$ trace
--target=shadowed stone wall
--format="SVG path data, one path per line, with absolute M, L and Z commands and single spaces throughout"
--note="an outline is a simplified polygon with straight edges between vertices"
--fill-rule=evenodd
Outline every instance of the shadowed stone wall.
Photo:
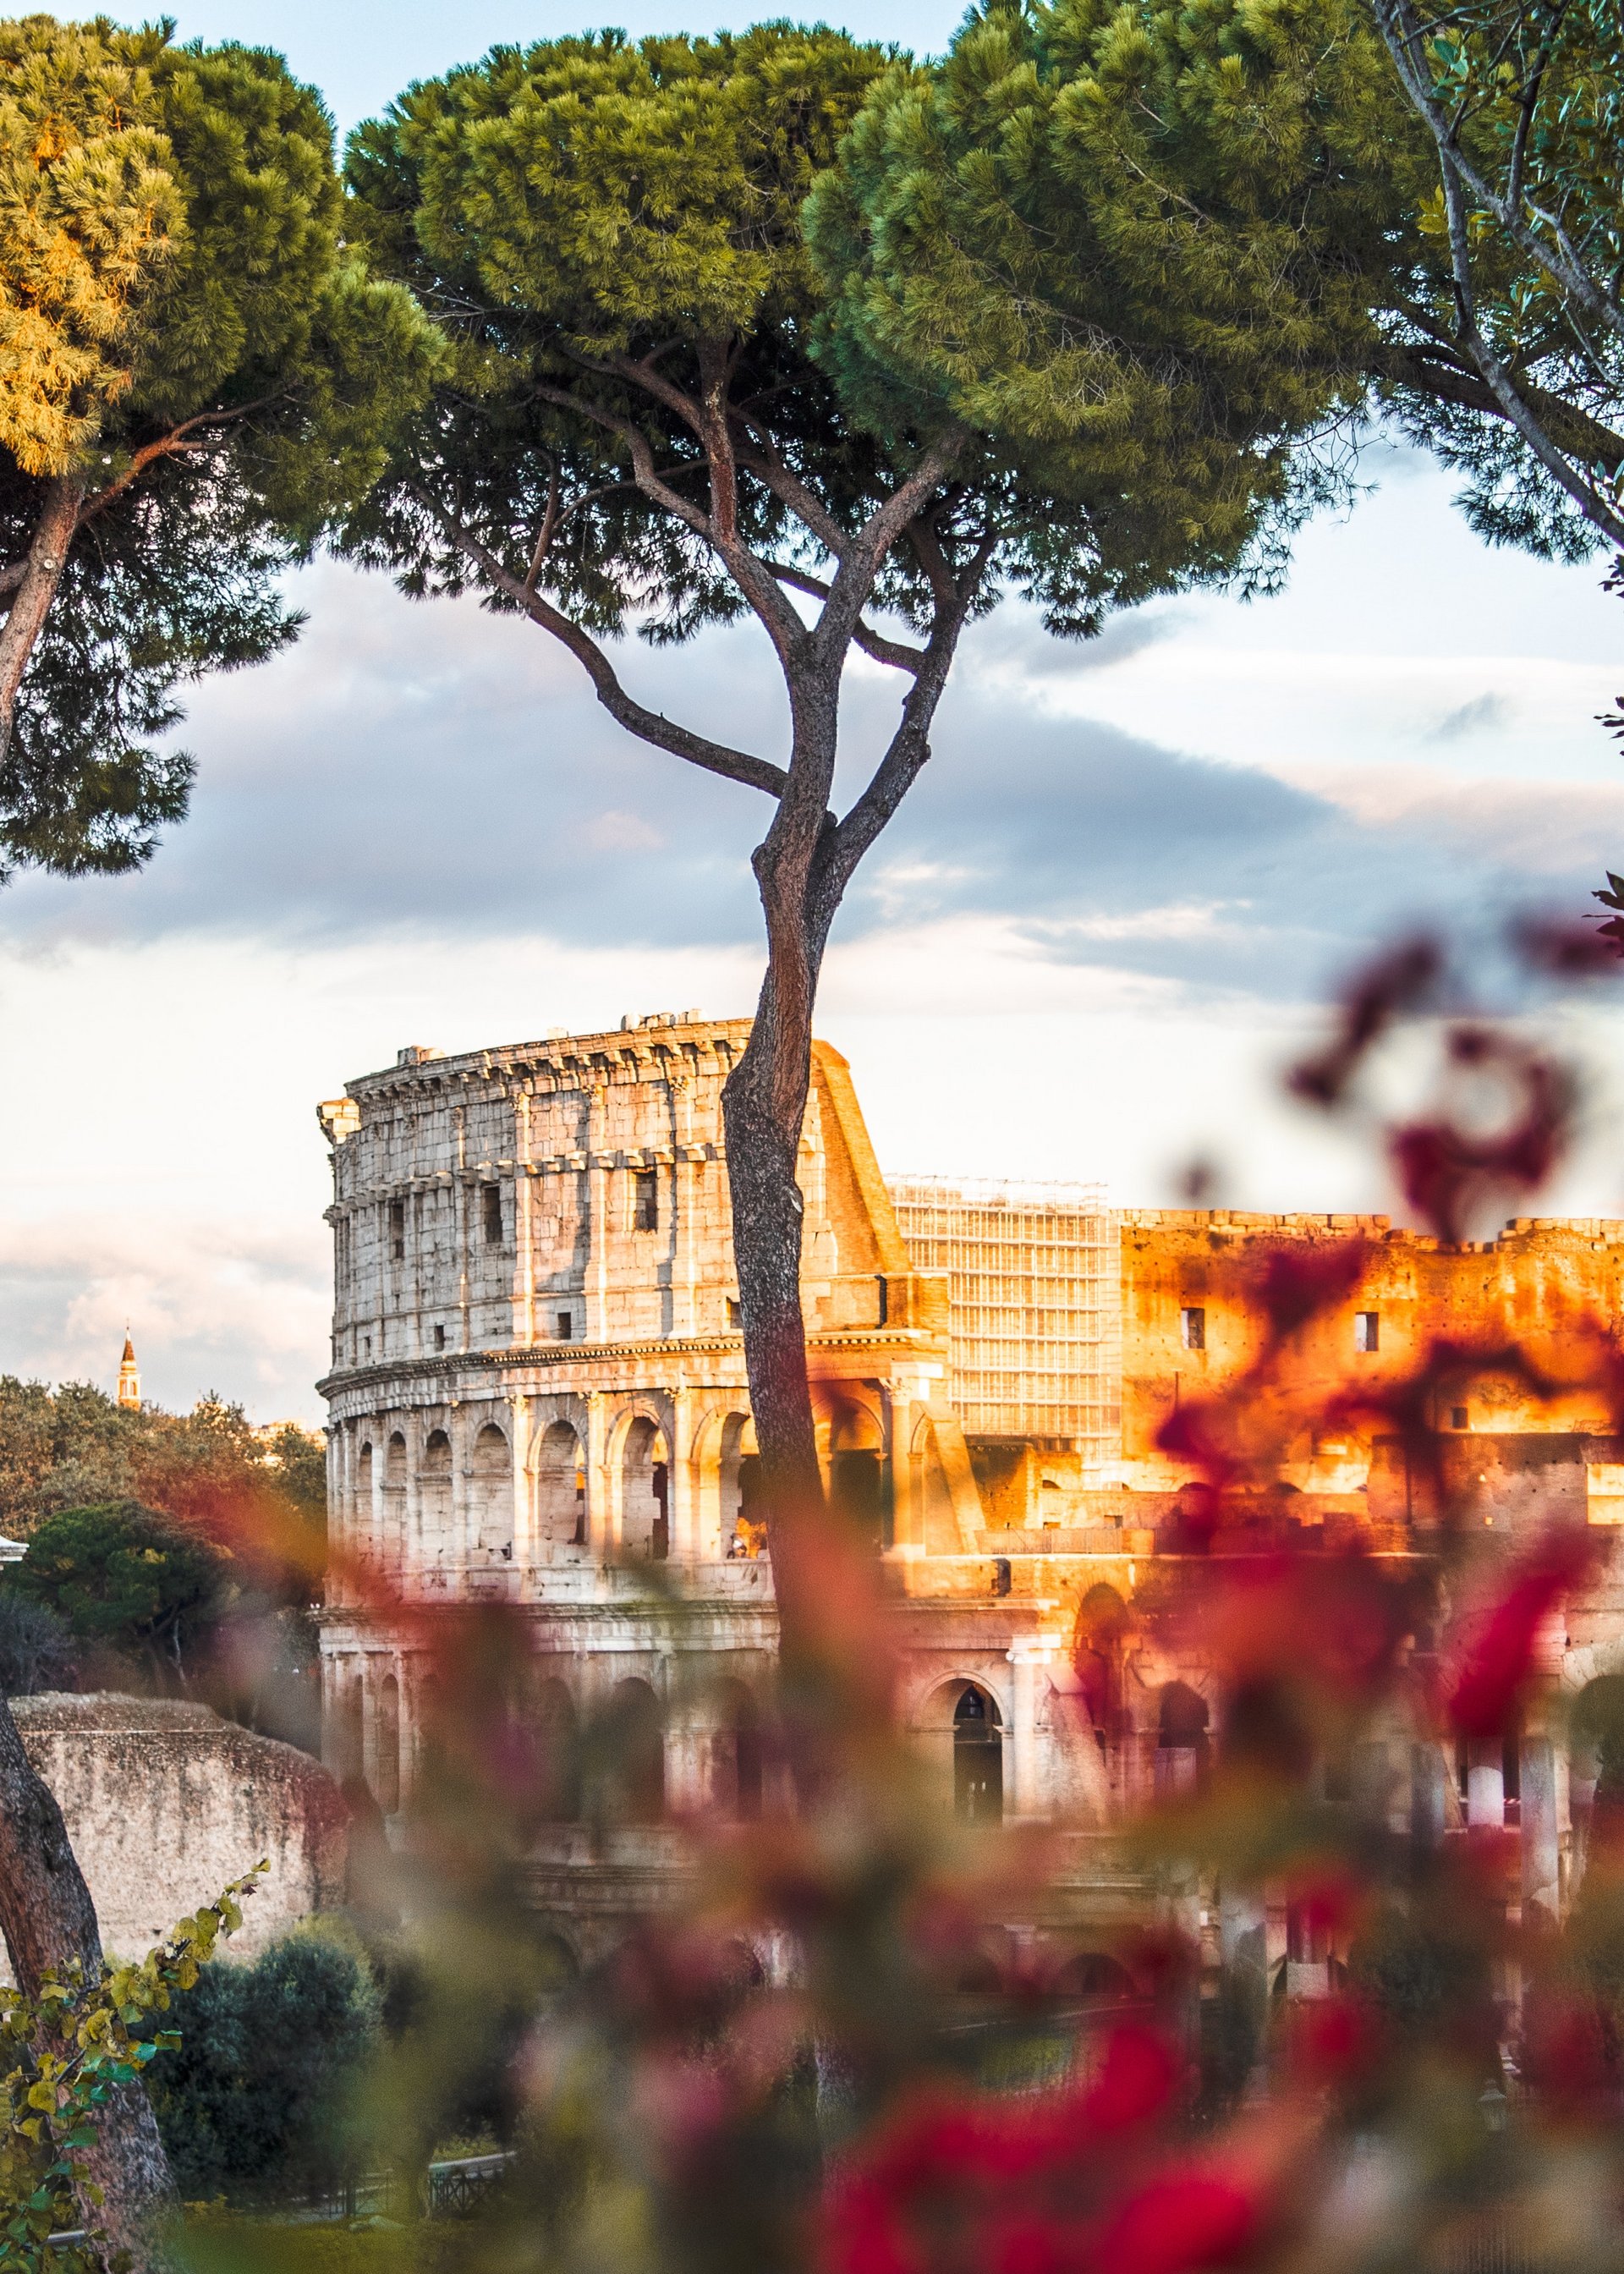
M 47 1693 L 11 1701 L 26 1752 L 62 1806 L 71 1838 L 94 1901 L 104 1946 L 122 1956 L 139 1956 L 171 1927 L 265 1857 L 271 1866 L 245 1909 L 244 1927 L 224 1947 L 233 1957 L 251 1959 L 299 1918 L 342 1903 L 348 1815 L 333 1778 L 308 1755 L 223 1721 L 201 1704 L 109 1694 Z

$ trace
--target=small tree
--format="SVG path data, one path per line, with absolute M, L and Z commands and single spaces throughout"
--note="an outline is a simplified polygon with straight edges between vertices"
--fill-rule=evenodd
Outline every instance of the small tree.
M 159 1679 L 186 1681 L 189 1657 L 228 1608 L 236 1592 L 228 1558 L 195 1534 L 133 1501 L 64 1511 L 40 1526 L 9 1585 L 58 1615 L 81 1638 L 145 1664 Z
M 75 872 L 130 869 L 149 855 L 159 827 L 185 810 L 192 762 L 155 742 L 179 718 L 175 689 L 206 671 L 261 661 L 292 638 L 298 626 L 274 579 L 332 510 L 355 499 L 378 468 L 381 429 L 424 380 L 431 343 L 406 295 L 373 279 L 343 237 L 330 121 L 318 97 L 264 49 L 173 46 L 169 26 L 132 33 L 33 16 L 0 24 L 0 858 Z
M 652 746 L 766 797 L 770 821 L 754 855 L 769 955 L 751 1039 L 724 1094 L 733 1231 L 750 1391 L 774 1532 L 775 1575 L 786 1653 L 803 1641 L 795 1539 L 823 1508 L 798 1290 L 802 1200 L 795 1180 L 816 987 L 831 927 L 853 873 L 928 762 L 931 729 L 964 627 L 1008 591 L 1026 596 L 1058 635 L 1088 635 L 1112 606 L 1206 578 L 1267 571 L 1294 507 L 1290 444 L 1338 407 L 1352 307 L 1318 183 L 1262 167 L 1147 293 L 1131 252 L 1143 199 L 1112 145 L 1139 98 L 1132 61 L 1079 87 L 1078 60 L 1053 43 L 1049 11 L 998 9 L 969 25 L 939 74 L 832 32 L 770 24 L 733 37 L 551 40 L 416 87 L 350 144 L 356 217 L 381 269 L 411 284 L 448 349 L 431 405 L 349 531 L 348 546 L 418 594 L 473 588 L 569 650 L 616 722 Z M 633 625 L 657 646 L 748 617 L 766 638 L 788 697 L 788 736 L 777 755 L 743 749 L 673 719 L 628 688 L 606 643 Z M 896 674 L 899 713 L 843 814 L 832 808 L 843 679 L 854 650 Z M 1162 136 L 1164 215 L 1222 132 L 1222 87 Z

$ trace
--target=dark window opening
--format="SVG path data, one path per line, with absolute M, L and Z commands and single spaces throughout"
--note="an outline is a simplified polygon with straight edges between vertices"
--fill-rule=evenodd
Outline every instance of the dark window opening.
M 446 1345 L 446 1329 L 443 1324 L 436 1324 L 433 1329 L 433 1346 L 438 1351 L 443 1351 Z
M 634 1230 L 650 1232 L 658 1229 L 658 1171 L 653 1170 L 634 1171 L 634 1202 L 633 1216 Z
M 1465 1430 L 1468 1426 L 1468 1409 L 1464 1406 L 1455 1406 L 1451 1409 L 1451 1427 L 1456 1430 Z
M 1203 1351 L 1206 1346 L 1206 1314 L 1203 1306 L 1185 1306 L 1181 1311 L 1181 1338 L 1184 1348 L 1193 1351 Z
M 656 1459 L 651 1465 L 651 1487 L 657 1510 L 651 1523 L 650 1553 L 652 1560 L 667 1560 L 669 1554 L 669 1474 L 667 1463 Z
M 556 1314 L 557 1338 L 565 1341 L 571 1339 L 572 1332 L 572 1314 L 567 1310 L 560 1310 Z
M 584 1468 L 578 1467 L 575 1472 L 575 1522 L 571 1545 L 584 1547 L 587 1543 L 586 1527 L 587 1522 L 585 1477 Z
M 846 1517 L 858 1536 L 877 1552 L 885 1545 L 885 1475 L 879 1454 L 870 1450 L 854 1449 L 837 1452 L 831 1461 L 834 1506 Z
M 954 1788 L 955 1813 L 961 1821 L 979 1825 L 1000 1824 L 1003 1818 L 1003 1764 L 1002 1736 L 996 1704 L 978 1688 L 968 1684 L 958 1703 L 953 1716 Z
M 388 1203 L 388 1228 L 391 1255 L 394 1260 L 402 1260 L 405 1253 L 405 1212 L 403 1201 L 396 1200 Z
M 1355 1349 L 1361 1352 L 1376 1352 L 1379 1348 L 1380 1324 L 1379 1314 L 1375 1310 L 1356 1313 L 1355 1321 Z
M 484 1237 L 486 1246 L 501 1246 L 503 1239 L 503 1218 L 501 1190 L 500 1185 L 487 1184 L 482 1186 Z
M 726 1314 L 727 1323 L 730 1328 L 741 1328 L 741 1306 L 736 1299 L 729 1298 L 726 1302 Z

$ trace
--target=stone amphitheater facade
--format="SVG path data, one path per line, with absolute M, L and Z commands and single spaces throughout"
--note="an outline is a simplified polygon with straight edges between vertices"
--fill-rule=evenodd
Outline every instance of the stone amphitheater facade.
M 732 1255 L 720 1096 L 748 1024 L 658 1013 L 610 1030 L 449 1057 L 416 1047 L 319 1109 L 333 1153 L 335 1297 L 330 1372 L 330 1527 L 342 1560 L 385 1577 L 387 1591 L 337 1590 L 321 1634 L 328 1762 L 365 1780 L 387 1819 L 409 1799 L 421 1744 L 427 1627 L 436 1607 L 497 1600 L 520 1608 L 535 1646 L 535 1707 L 565 1728 L 613 1706 L 640 1756 L 623 1777 L 618 1819 L 590 1839 L 571 1801 L 533 1856 L 534 1897 L 575 1961 L 589 1964 L 683 1877 L 678 1817 L 695 1806 L 747 1815 L 763 1799 L 754 1702 L 776 1642 Z M 1056 1826 L 1064 1864 L 987 1956 L 1096 1981 L 1114 1931 L 1148 1895 L 1116 1856 L 1114 1827 L 1146 1792 L 1195 1776 L 1220 1709 L 1198 1645 L 1147 1611 L 1182 1562 L 1192 1476 L 1157 1445 L 1168 1413 L 1248 1365 L 1259 1329 L 1245 1292 L 1259 1246 L 1364 1236 L 1364 1276 L 1297 1354 L 1304 1380 L 1395 1379 L 1440 1332 L 1501 1337 L 1583 1311 L 1616 1337 L 1624 1315 L 1624 1224 L 1519 1220 L 1493 1242 L 1447 1247 L 1373 1218 L 1106 1210 L 1088 1192 L 885 1183 L 844 1059 L 819 1043 L 801 1148 L 803 1286 L 821 1454 L 849 1503 L 867 1510 L 905 1622 L 901 1714 L 938 1781 L 942 1804 L 974 1819 L 1042 1818 Z M 1486 1361 L 1432 1418 L 1442 1469 L 1460 1508 L 1511 1538 L 1560 1510 L 1605 1524 L 1624 1518 L 1624 1452 L 1593 1394 L 1538 1405 Z M 1258 1502 L 1259 1536 L 1358 1537 L 1392 1555 L 1425 1555 L 1431 1516 L 1393 1442 L 1352 1429 L 1288 1440 L 1276 1485 Z M 1528 1729 L 1515 1758 L 1438 1759 L 1420 1804 L 1455 1823 L 1522 1818 L 1528 1897 L 1559 1906 L 1579 1864 L 1586 1774 L 1553 1730 Z M 1607 1565 L 1549 1647 L 1569 1688 L 1624 1668 L 1624 1600 Z M 1239 1935 L 1309 1986 L 1324 1956 L 1291 1949 L 1289 1919 L 1201 1912 L 1214 1958 Z M 1394 1729 L 1395 1778 L 1411 1750 Z

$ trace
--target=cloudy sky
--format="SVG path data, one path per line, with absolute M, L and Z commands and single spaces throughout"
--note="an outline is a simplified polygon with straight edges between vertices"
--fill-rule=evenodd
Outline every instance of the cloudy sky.
M 1357 509 L 1304 535 L 1286 594 L 1250 606 L 1220 594 L 1151 606 L 1085 647 L 1056 645 L 1027 614 L 1005 610 L 967 640 L 925 779 L 852 894 L 826 973 L 820 1028 L 848 1055 L 887 1166 L 1100 1179 L 1121 1205 L 1163 1202 L 1192 1158 L 1211 1159 L 1237 1204 L 1343 1209 L 1386 1200 L 1372 1164 L 1277 1102 L 1277 1067 L 1370 944 L 1421 919 L 1497 923 L 1508 908 L 1575 909 L 1624 847 L 1624 763 L 1594 719 L 1620 687 L 1624 606 L 1600 594 L 1598 574 L 1486 551 L 1453 510 L 1449 479 L 1414 456 L 1376 448 Z M 327 1306 L 327 1159 L 312 1107 L 412 1041 L 465 1049 L 688 1004 L 727 1015 L 749 1009 L 761 962 L 748 856 L 763 811 L 756 799 L 621 738 L 539 632 L 461 604 L 410 605 L 386 584 L 324 565 L 301 579 L 307 632 L 271 667 L 198 689 L 183 738 L 201 763 L 193 813 L 139 878 L 70 884 L 29 877 L 0 895 L 0 1019 L 8 1075 L 0 1121 L 0 1372 L 111 1381 L 128 1319 L 152 1396 L 182 1404 L 213 1386 L 259 1416 L 317 1415 Z M 217 4 L 180 9 L 181 33 L 272 41 L 351 124 L 406 82 L 505 39 L 580 25 L 559 8 Z M 750 635 L 737 630 L 669 656 L 631 647 L 626 674 L 659 707 L 771 752 L 782 704 Z M 1624 1047 L 1609 1011 L 1549 1007 L 1591 1065 L 1591 1134 L 1559 1199 L 1575 1211 L 1624 1213 L 1624 1167 L 1613 1145 Z M 859 764 L 895 711 L 889 674 L 859 661 L 846 704 L 846 738 Z M 923 49 L 947 37 L 951 9 L 865 1 L 863 26 Z M 620 11 L 634 32 L 680 20 L 679 11 Z

